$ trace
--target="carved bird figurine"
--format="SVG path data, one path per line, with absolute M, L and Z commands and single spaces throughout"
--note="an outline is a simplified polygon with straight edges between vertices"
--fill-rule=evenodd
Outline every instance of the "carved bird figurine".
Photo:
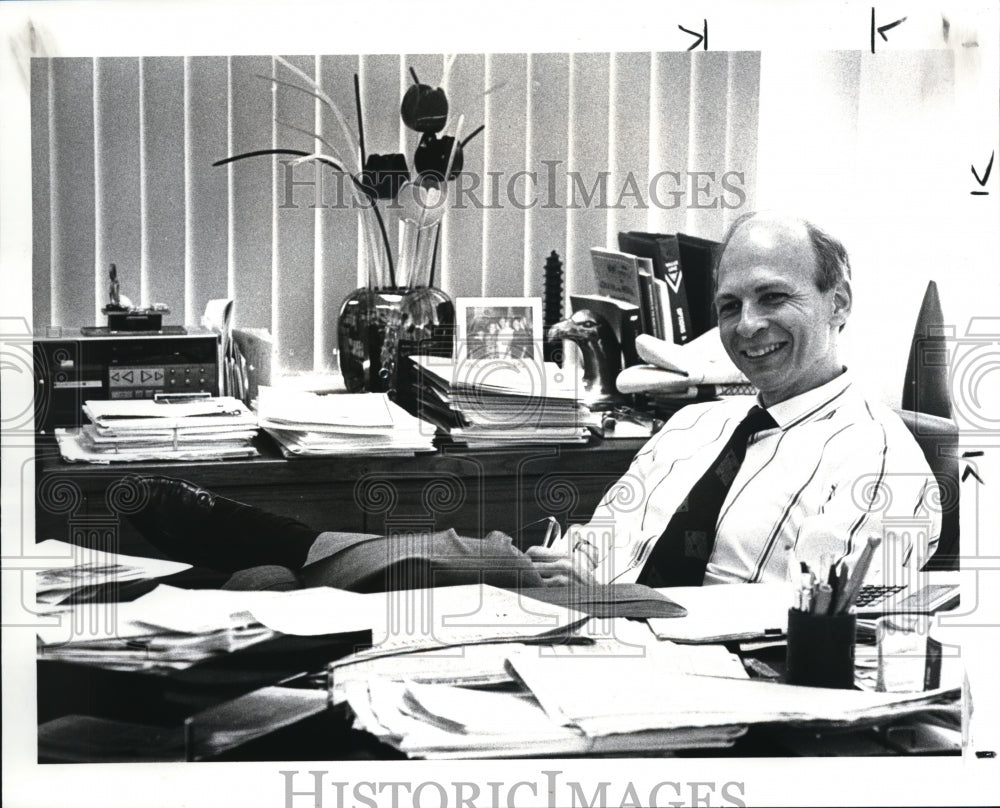
M 575 312 L 572 316 L 557 323 L 550 328 L 547 335 L 549 341 L 567 339 L 578 345 L 582 353 L 584 373 L 583 384 L 588 393 L 587 400 L 591 408 L 599 408 L 603 405 L 613 406 L 624 399 L 615 386 L 616 378 L 622 367 L 620 344 L 611 325 L 604 319 L 587 309 L 582 309 Z

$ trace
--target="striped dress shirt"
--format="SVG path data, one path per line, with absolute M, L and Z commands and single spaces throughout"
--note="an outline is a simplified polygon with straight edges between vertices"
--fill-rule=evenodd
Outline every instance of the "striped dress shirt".
M 771 582 L 787 580 L 787 544 L 795 544 L 804 519 L 818 514 L 841 540 L 840 557 L 853 564 L 871 534 L 883 536 L 883 544 L 874 557 L 868 581 L 890 583 L 922 565 L 935 549 L 940 529 L 940 508 L 936 482 L 917 443 L 897 415 L 884 405 L 867 401 L 847 371 L 832 381 L 767 409 L 779 427 L 751 435 L 744 461 L 724 501 L 717 524 L 717 536 L 703 583 Z M 573 525 L 566 534 L 570 549 L 586 553 L 600 582 L 634 582 L 673 514 L 755 402 L 747 396 L 684 407 L 639 451 L 625 475 L 609 490 L 586 525 Z

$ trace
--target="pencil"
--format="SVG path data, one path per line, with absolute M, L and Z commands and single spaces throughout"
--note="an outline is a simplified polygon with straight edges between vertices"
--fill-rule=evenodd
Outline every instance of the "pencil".
M 883 537 L 875 535 L 868 537 L 868 542 L 848 580 L 847 584 L 839 594 L 834 610 L 835 614 L 843 613 L 852 607 L 867 575 L 875 551 L 881 543 Z

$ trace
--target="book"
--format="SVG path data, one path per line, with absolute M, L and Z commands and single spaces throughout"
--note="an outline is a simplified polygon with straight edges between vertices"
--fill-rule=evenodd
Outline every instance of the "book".
M 664 339 L 663 321 L 658 298 L 654 289 L 654 280 L 651 260 L 647 258 L 636 256 L 638 267 L 638 274 L 643 313 L 649 334 L 659 339 Z
M 654 277 L 652 281 L 652 290 L 659 323 L 660 339 L 669 340 L 673 339 L 674 327 L 672 320 L 670 294 L 668 285 L 664 280 Z
M 635 347 L 635 339 L 641 332 L 641 314 L 639 306 L 603 295 L 571 295 L 570 300 L 573 313 L 587 309 L 610 324 L 620 345 L 623 368 L 637 364 L 641 361 Z
M 699 336 L 718 325 L 714 304 L 714 277 L 715 267 L 723 245 L 715 241 L 685 234 L 679 232 L 676 237 L 679 249 L 680 265 L 687 296 L 690 313 L 692 338 Z
M 646 318 L 647 312 L 644 307 L 639 277 L 639 264 L 635 255 L 619 251 L 597 247 L 591 247 L 592 262 L 598 294 L 614 298 L 638 306 L 641 313 L 641 325 L 643 333 L 651 333 L 649 324 Z
M 618 233 L 619 250 L 652 259 L 654 278 L 666 286 L 667 305 L 663 306 L 664 338 L 683 345 L 695 336 L 691 330 L 688 296 L 681 265 L 679 241 L 676 235 L 629 231 Z

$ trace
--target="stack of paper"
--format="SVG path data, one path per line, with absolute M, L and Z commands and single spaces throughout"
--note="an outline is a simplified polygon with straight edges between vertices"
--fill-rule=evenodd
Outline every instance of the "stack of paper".
M 80 461 L 96 463 L 160 460 L 203 460 L 256 456 L 259 452 L 250 444 L 258 432 L 257 419 L 240 400 L 230 397 L 208 397 L 178 402 L 174 400 L 87 400 L 82 410 L 91 422 L 80 429 L 56 429 L 56 436 L 63 458 L 71 462 Z
M 546 755 L 619 754 L 730 746 L 746 731 L 745 727 L 699 729 L 592 736 L 552 720 L 529 693 L 517 692 L 496 692 L 444 685 L 431 685 L 376 679 L 352 682 L 348 688 L 348 701 L 355 715 L 355 727 L 368 731 L 411 757 L 444 759 L 505 758 Z
M 678 675 L 747 678 L 741 662 L 721 646 L 688 647 L 657 642 L 643 625 L 621 619 L 593 620 L 581 627 L 570 642 L 488 644 L 370 659 L 358 654 L 331 664 L 331 697 L 334 702 L 346 701 L 356 717 L 356 725 L 412 757 L 443 758 L 513 757 L 541 755 L 659 752 L 675 749 L 729 746 L 747 730 L 744 726 L 641 728 L 636 731 L 588 732 L 547 712 L 532 693 L 525 691 L 515 659 L 562 660 L 570 680 L 577 665 L 586 670 L 586 661 L 610 658 L 637 665 L 654 655 L 660 670 Z M 609 680 L 596 687 L 608 688 Z
M 432 420 L 456 441 L 474 447 L 499 446 L 521 444 L 586 443 L 589 433 L 586 426 L 590 412 L 579 403 L 580 390 L 557 365 L 492 359 L 454 363 L 450 360 L 429 356 L 414 356 L 409 359 L 418 366 L 418 404 L 420 415 Z
M 276 633 L 260 625 L 191 634 L 163 631 L 125 638 L 108 636 L 40 646 L 38 653 L 39 659 L 55 660 L 99 667 L 105 670 L 159 672 L 184 669 L 213 656 L 232 653 L 275 637 Z
M 433 451 L 434 427 L 412 416 L 389 399 L 387 395 L 374 393 L 321 395 L 304 391 L 260 386 L 256 407 L 261 426 L 274 437 L 286 457 L 364 454 L 382 456 L 409 455 L 423 451 Z
M 190 568 L 190 564 L 179 562 L 138 557 L 106 552 L 53 539 L 35 544 L 34 553 L 43 559 L 48 566 L 36 571 L 36 602 L 48 606 L 60 604 L 89 588 L 120 584 L 140 580 L 146 580 L 174 574 Z
M 237 650 L 274 637 L 276 632 L 258 623 L 249 611 L 257 601 L 275 597 L 278 593 L 179 589 L 161 584 L 151 592 L 131 602 L 119 603 L 86 603 L 63 607 L 49 607 L 43 611 L 46 621 L 37 628 L 39 658 L 61 660 L 98 666 L 106 669 L 155 671 L 185 668 L 208 657 Z
M 511 667 L 554 721 L 595 736 L 617 733 L 778 722 L 814 726 L 846 726 L 867 724 L 953 705 L 958 697 L 958 688 L 903 694 L 795 686 L 763 681 L 675 673 L 654 654 L 637 659 L 606 657 L 574 660 L 523 655 L 510 658 Z M 628 687 L 608 687 L 612 682 L 628 682 Z
M 329 665 L 331 697 L 334 703 L 346 701 L 348 688 L 354 683 L 376 679 L 468 687 L 510 685 L 516 682 L 507 663 L 509 656 L 532 653 L 547 657 L 554 655 L 577 658 L 604 656 L 640 657 L 646 654 L 647 646 L 659 646 L 654 652 L 669 655 L 674 669 L 685 673 L 730 676 L 746 679 L 747 675 L 739 658 L 727 651 L 724 646 L 683 646 L 670 643 L 658 643 L 642 623 L 621 618 L 607 619 L 593 618 L 558 643 L 542 638 L 530 641 L 487 642 L 475 645 L 462 645 L 383 656 L 373 656 L 363 651 L 335 661 Z

